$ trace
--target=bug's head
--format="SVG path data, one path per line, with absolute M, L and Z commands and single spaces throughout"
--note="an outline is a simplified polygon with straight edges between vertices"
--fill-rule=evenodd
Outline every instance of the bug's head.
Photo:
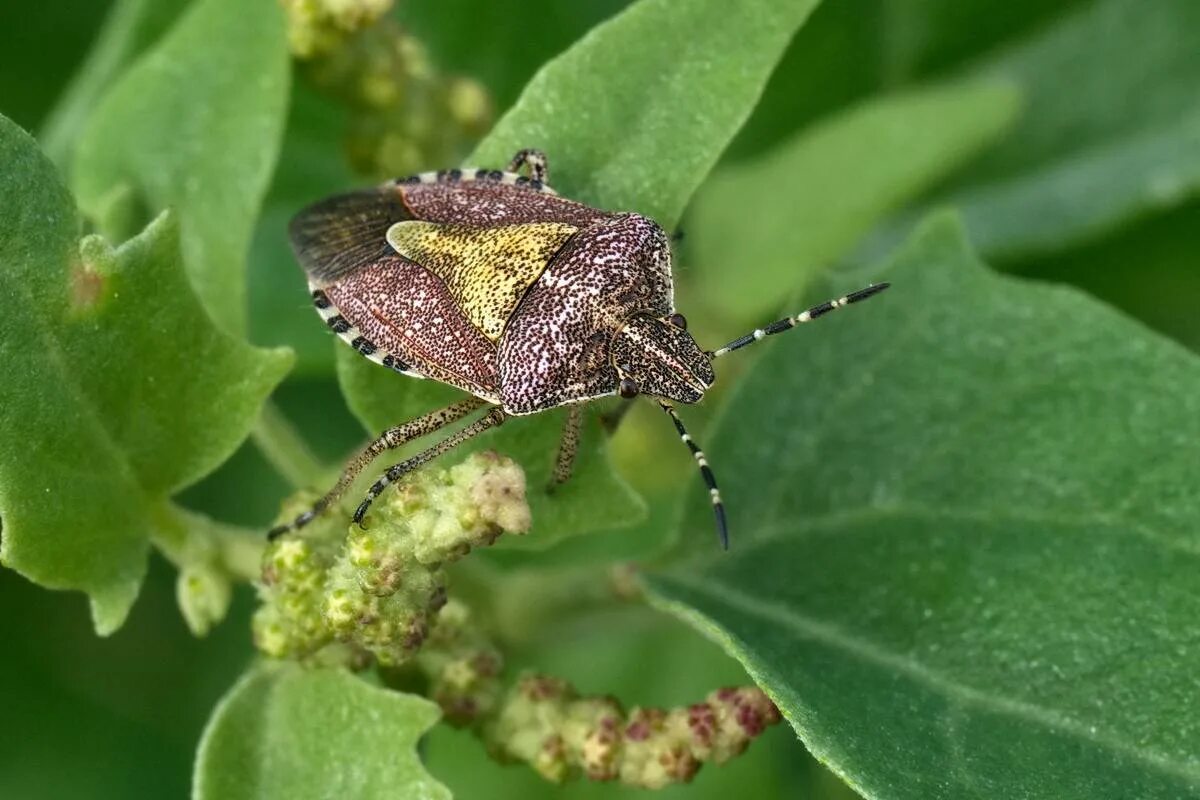
M 620 393 L 624 398 L 644 394 L 688 404 L 698 402 L 715 379 L 710 356 L 702 350 L 687 331 L 684 316 L 677 314 L 661 317 L 644 314 L 634 314 L 627 318 L 613 339 L 611 351 L 612 362 L 620 378 Z

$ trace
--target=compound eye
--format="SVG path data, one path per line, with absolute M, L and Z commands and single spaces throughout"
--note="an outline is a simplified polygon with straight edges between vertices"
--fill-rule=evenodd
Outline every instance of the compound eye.
M 622 378 L 619 385 L 619 393 L 622 398 L 630 399 L 636 396 L 639 392 L 639 387 L 636 381 L 630 378 Z
M 682 330 L 687 330 L 687 320 L 682 314 L 674 313 L 667 317 L 667 322 L 671 325 Z

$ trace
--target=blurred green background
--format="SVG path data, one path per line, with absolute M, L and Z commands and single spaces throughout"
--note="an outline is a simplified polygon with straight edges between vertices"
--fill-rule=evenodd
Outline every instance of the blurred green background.
M 253 597 L 243 588 L 227 621 L 202 641 L 189 635 L 174 603 L 174 572 L 157 557 L 128 624 L 108 640 L 94 636 L 82 596 L 41 591 L 7 569 L 0 571 L 0 798 L 110 798 L 187 796 L 194 745 L 213 705 L 252 657 L 248 623 Z M 1050 35 L 1063 20 L 1093 4 L 1075 0 L 1047 4 L 1034 0 L 830 0 L 819 7 L 788 51 L 756 112 L 725 155 L 725 167 L 752 162 L 796 134 L 869 98 L 971 72 L 1024 47 L 1069 50 L 1070 43 Z M 283 224 L 301 202 L 356 181 L 339 145 L 343 112 L 298 78 L 283 159 L 250 255 L 252 336 L 258 343 L 298 346 L 301 365 L 277 396 L 284 411 L 304 429 L 318 455 L 334 462 L 364 435 L 342 402 L 332 370 L 332 344 L 305 302 L 303 286 L 283 244 Z M 1200 271 L 1197 256 L 1200 204 L 1188 184 L 1082 233 L 1012 251 L 999 247 L 983 254 L 995 267 L 1032 278 L 1075 284 L 1194 349 L 1200 347 Z M 569 619 L 538 634 L 514 659 L 573 677 L 585 691 L 614 691 L 630 702 L 685 703 L 719 682 L 743 682 L 741 669 L 715 647 L 676 623 L 635 609 Z M 626 4 L 618 0 L 401 0 L 397 15 L 427 48 L 435 68 L 480 81 L 501 114 L 539 65 Z M 0 12 L 0 111 L 36 133 L 87 52 L 111 4 L 98 0 L 63 0 L 37 4 L 5 3 Z M 1067 124 L 1041 131 L 1028 115 L 1054 103 L 1084 106 L 1095 99 L 1052 75 L 1034 79 L 1022 116 L 1002 140 L 906 201 L 913 209 L 1013 173 L 1036 176 L 1038 164 L 1071 159 L 1070 144 L 1089 134 Z M 852 798 L 853 794 L 808 757 L 787 726 L 779 726 L 730 767 L 704 770 L 693 787 L 665 792 L 663 796 Z M 594 786 L 547 787 L 525 769 L 493 767 L 469 736 L 439 730 L 425 745 L 432 771 L 463 797 L 610 796 L 637 792 Z M 272 516 L 287 486 L 249 444 L 217 473 L 185 495 L 183 502 L 229 521 L 260 527 Z M 617 442 L 618 460 L 655 509 L 647 530 L 666 517 L 654 500 L 670 501 L 677 486 L 690 475 L 690 462 L 652 412 L 636 412 Z M 779 297 L 732 311 L 708 292 L 696 242 L 686 217 L 679 272 L 682 302 L 703 340 L 736 334 L 775 310 Z M 1130 37 L 1126 48 L 1104 54 L 1117 82 L 1145 54 L 1146 40 Z M 839 259 L 852 267 L 855 253 L 876 252 L 906 218 L 900 210 L 857 250 L 848 246 Z M 1111 120 L 1077 114 L 1102 139 L 1123 126 L 1119 101 Z M 1197 72 L 1182 72 L 1183 90 L 1195 92 Z M 1195 68 L 1198 56 L 1184 57 L 1168 69 Z M 1173 108 L 1170 93 L 1158 92 L 1166 114 Z M 1126 90 L 1139 92 L 1133 73 Z M 618 546 L 635 554 L 637 542 Z

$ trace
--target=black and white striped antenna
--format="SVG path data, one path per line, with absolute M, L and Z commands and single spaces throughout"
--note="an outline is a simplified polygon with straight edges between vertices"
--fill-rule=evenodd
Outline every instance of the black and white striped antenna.
M 871 285 L 836 299 L 819 304 L 800 313 L 777 321 L 738 338 L 709 354 L 714 359 L 748 346 L 767 337 L 783 332 L 837 310 L 871 297 L 890 287 L 886 282 Z M 660 405 L 670 416 L 681 439 L 688 447 L 696 461 L 709 492 L 714 511 L 718 535 L 723 549 L 729 549 L 729 539 L 725 508 L 721 500 L 715 477 L 702 451 L 685 429 L 673 406 L 660 399 Z
M 759 341 L 769 336 L 789 330 L 803 323 L 811 321 L 831 312 L 866 299 L 889 288 L 890 284 L 885 282 L 871 285 L 839 298 L 825 302 L 804 311 L 797 315 L 785 318 L 753 331 L 732 341 L 711 353 L 711 357 L 715 359 Z
M 728 550 L 729 546 L 728 530 L 725 509 L 721 499 L 715 477 L 705 457 L 703 452 L 688 433 L 672 405 L 660 400 L 660 405 L 670 416 L 681 439 L 688 447 L 699 467 L 703 479 L 709 491 L 715 517 L 718 536 L 723 549 Z

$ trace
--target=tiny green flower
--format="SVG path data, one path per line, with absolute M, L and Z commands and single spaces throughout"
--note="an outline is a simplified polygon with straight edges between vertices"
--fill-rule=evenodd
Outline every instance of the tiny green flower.
M 217 623 L 223 619 L 228 610 L 232 593 L 232 587 L 228 574 L 209 563 L 186 564 L 178 574 L 176 587 L 178 604 L 190 630 L 197 636 L 203 636 Z
M 384 667 L 405 664 L 420 650 L 446 600 L 445 567 L 477 547 L 490 544 L 503 533 L 523 534 L 530 526 L 523 473 L 511 460 L 482 452 L 447 470 L 424 470 L 409 477 L 368 519 L 368 529 L 340 526 L 335 513 L 306 527 L 302 535 L 284 536 L 267 547 L 259 590 L 262 604 L 254 619 L 255 641 L 260 650 L 271 657 L 314 658 L 324 649 L 338 643 L 343 652 L 368 655 Z M 478 688 L 470 672 L 491 654 L 467 653 L 458 676 L 447 684 L 446 699 L 457 701 L 464 714 L 489 705 L 469 696 Z M 284 518 L 309 498 L 298 498 L 281 512 Z
M 625 784 L 653 789 L 690 781 L 704 762 L 720 763 L 742 752 L 750 741 L 781 718 L 773 703 L 757 688 L 724 689 L 710 694 L 705 702 L 674 709 L 637 708 L 626 714 L 614 699 L 606 697 L 579 697 L 568 683 L 548 676 L 526 675 L 517 682 L 493 717 L 480 728 L 490 750 L 505 759 L 524 761 L 549 780 L 560 781 L 581 775 L 594 780 L 618 780 Z
M 335 49 L 347 35 L 372 24 L 391 8 L 394 0 L 279 0 L 287 15 L 289 44 L 293 54 L 301 58 L 308 58 L 327 53 Z

